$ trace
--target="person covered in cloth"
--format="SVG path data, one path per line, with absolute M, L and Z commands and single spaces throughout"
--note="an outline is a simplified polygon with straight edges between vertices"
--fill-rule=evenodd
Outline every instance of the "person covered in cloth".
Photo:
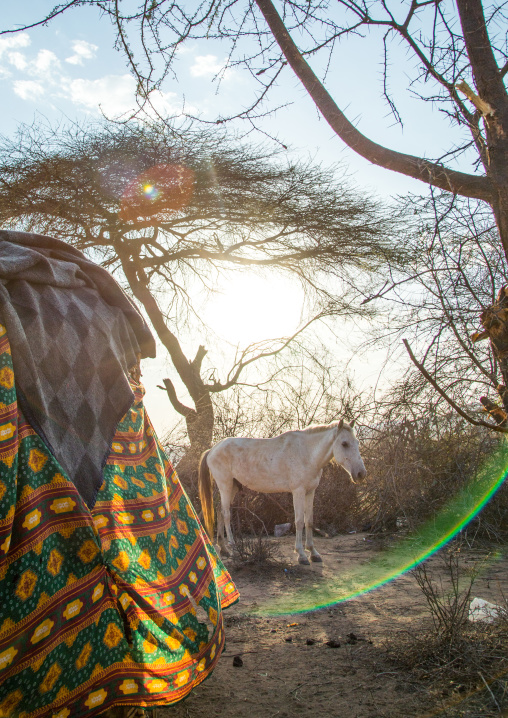
M 0 231 L 0 718 L 76 718 L 104 713 L 119 718 L 181 700 L 212 672 L 224 645 L 222 610 L 238 600 L 237 590 L 215 553 L 173 469 L 159 443 L 144 408 L 138 360 L 155 355 L 155 342 L 140 313 L 110 275 L 80 252 L 53 238 L 28 233 Z

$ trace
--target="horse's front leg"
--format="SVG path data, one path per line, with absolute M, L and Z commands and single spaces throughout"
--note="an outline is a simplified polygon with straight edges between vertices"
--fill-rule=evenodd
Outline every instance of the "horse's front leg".
M 313 506 L 315 489 L 308 491 L 305 495 L 305 518 L 306 540 L 305 548 L 310 551 L 310 560 L 314 562 L 322 562 L 322 558 L 315 548 L 313 542 Z
M 295 515 L 295 523 L 296 533 L 295 552 L 299 555 L 298 562 L 301 564 L 309 565 L 310 563 L 304 550 L 303 545 L 303 531 L 304 523 L 305 501 L 305 493 L 304 489 L 298 489 L 293 492 L 293 500 Z

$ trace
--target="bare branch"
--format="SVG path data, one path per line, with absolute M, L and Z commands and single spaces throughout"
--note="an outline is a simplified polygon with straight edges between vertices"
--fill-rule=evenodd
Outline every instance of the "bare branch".
M 481 177 L 451 170 L 425 159 L 412 156 L 388 149 L 370 140 L 358 131 L 347 119 L 304 59 L 294 43 L 270 0 L 255 0 L 265 18 L 286 59 L 329 124 L 348 146 L 373 163 L 409 176 L 453 193 L 484 200 L 492 201 L 493 197 L 491 185 L 487 177 Z
M 508 429 L 501 426 L 477 420 L 470 416 L 460 408 L 437 383 L 424 367 L 423 364 L 419 363 L 415 357 L 406 339 L 403 340 L 404 345 L 413 363 L 424 377 L 458 414 L 472 424 L 477 426 L 481 426 L 503 433 L 508 433 Z
M 171 403 L 173 407 L 178 413 L 187 418 L 192 415 L 196 415 L 196 411 L 180 402 L 177 396 L 175 388 L 173 384 L 170 379 L 167 378 L 163 380 L 164 386 L 158 385 L 158 388 L 166 392 Z
M 495 111 L 489 103 L 481 99 L 469 86 L 465 81 L 461 81 L 460 83 L 456 85 L 457 89 L 463 92 L 474 105 L 481 114 L 486 117 L 493 115 Z

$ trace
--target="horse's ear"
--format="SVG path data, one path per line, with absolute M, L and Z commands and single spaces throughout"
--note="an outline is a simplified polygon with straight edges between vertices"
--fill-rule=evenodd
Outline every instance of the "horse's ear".
M 337 429 L 338 427 L 338 431 L 340 431 L 343 427 L 344 422 L 342 418 L 339 423 Z
M 349 423 L 350 427 L 353 428 L 355 423 L 356 419 L 352 419 Z

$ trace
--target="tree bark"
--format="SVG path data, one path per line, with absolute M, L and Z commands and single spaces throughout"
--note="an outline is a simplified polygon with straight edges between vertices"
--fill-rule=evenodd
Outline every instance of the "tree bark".
M 500 70 L 495 59 L 488 33 L 481 0 L 456 0 L 465 43 L 476 87 L 479 97 L 492 111 L 484 113 L 488 152 L 488 160 L 487 175 L 491 182 L 493 195 L 490 201 L 494 214 L 506 257 L 508 258 L 508 96 Z

